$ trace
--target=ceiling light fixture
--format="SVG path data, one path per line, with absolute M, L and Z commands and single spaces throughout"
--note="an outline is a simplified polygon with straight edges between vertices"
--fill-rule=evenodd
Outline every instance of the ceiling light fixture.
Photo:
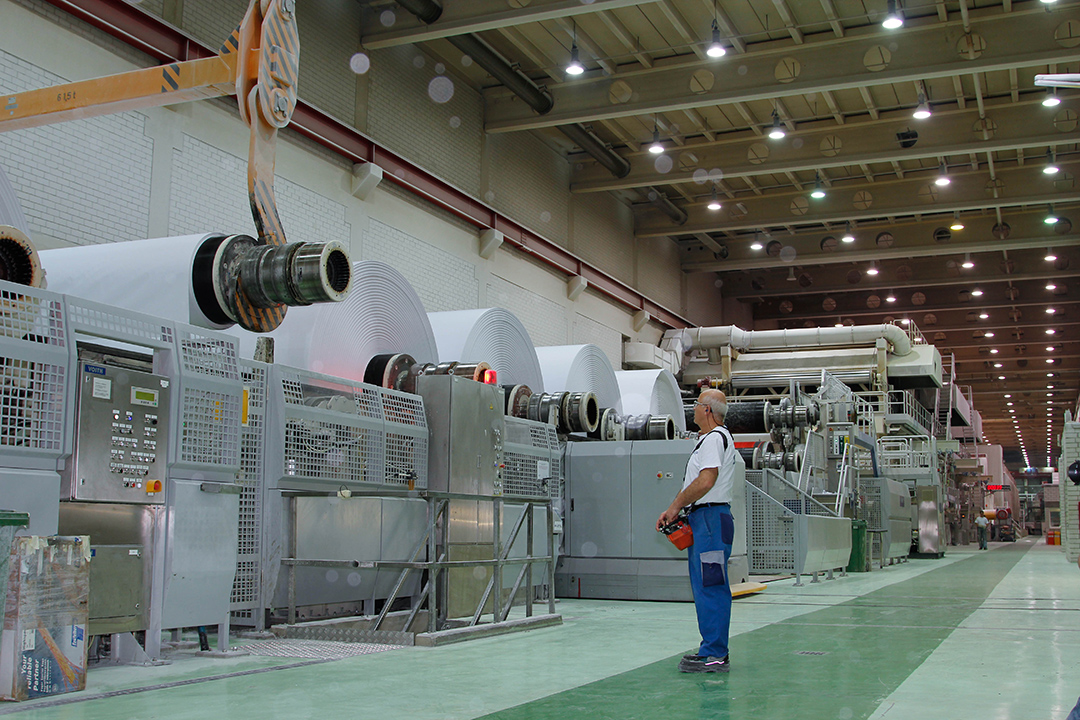
M 1048 314 L 1054 315 L 1057 311 L 1056 309 L 1052 307 L 1049 307 L 1044 311 Z
M 898 29 L 903 26 L 904 22 L 902 13 L 897 6 L 897 0 L 887 0 L 887 4 L 886 15 L 881 24 L 883 28 L 890 30 Z
M 912 115 L 916 119 L 922 120 L 930 117 L 932 113 L 929 105 L 923 92 L 920 92 L 918 96 L 918 104 Z
M 874 276 L 878 275 L 879 271 L 874 264 L 871 264 L 866 273 L 867 275 Z
M 985 292 L 980 289 L 975 289 L 971 291 L 971 296 L 976 297 L 981 297 L 984 293 Z
M 648 148 L 650 153 L 655 154 L 659 154 L 663 153 L 665 148 L 660 141 L 657 122 L 654 116 L 654 129 L 652 142 Z
M 1046 154 L 1047 158 L 1047 162 L 1042 171 L 1044 174 L 1051 175 L 1058 173 L 1060 169 L 1055 162 L 1051 149 L 1048 149 Z
M 716 20 L 714 19 L 711 26 L 711 41 L 705 53 L 710 57 L 715 58 L 723 57 L 726 53 L 726 50 L 721 42 L 719 28 Z
M 1053 291 L 1057 289 L 1057 285 L 1051 282 L 1045 286 L 1045 289 L 1049 291 Z
M 813 190 L 810 194 L 810 197 L 817 199 L 821 199 L 827 196 L 822 184 L 820 174 L 820 172 L 816 172 L 815 179 L 815 185 Z
M 942 160 L 939 166 L 939 176 L 934 180 L 935 185 L 941 187 L 948 186 L 951 181 L 948 175 L 945 162 Z
M 995 333 L 991 331 L 987 331 L 984 333 L 984 337 L 989 338 L 995 337 Z
M 1054 359 L 1052 358 L 1048 358 L 1044 361 L 1048 364 L 1052 364 L 1054 363 Z
M 707 208 L 712 211 L 719 211 L 722 207 L 720 200 L 719 200 L 716 187 L 714 186 L 712 190 L 710 201 L 708 203 Z
M 956 231 L 964 229 L 964 225 L 959 216 L 959 211 L 954 211 L 953 220 L 950 226 L 950 230 Z
M 1047 90 L 1046 97 L 1043 99 L 1042 104 L 1047 107 L 1055 107 L 1061 103 L 1060 99 L 1057 95 L 1055 89 L 1051 88 Z
M 1056 349 L 1055 348 L 1054 346 L 1047 346 L 1045 351 L 1052 352 Z
M 844 234 L 841 238 L 842 243 L 854 243 L 856 239 L 852 231 L 852 225 L 849 220 L 846 225 L 846 229 Z
M 999 352 L 1000 351 L 996 348 L 991 348 L 989 352 L 992 354 L 998 354 Z
M 1056 330 L 1052 328 L 1049 328 L 1045 330 L 1045 334 L 1050 335 L 1054 335 L 1056 332 Z
M 1003 367 L 1003 363 L 994 363 L 993 366 L 995 369 L 999 369 Z M 1009 406 L 1013 403 L 1008 403 Z
M 984 320 L 989 318 L 988 314 L 984 312 L 979 314 L 979 319 L 983 319 Z
M 1050 225 L 1054 225 L 1059 221 L 1059 217 L 1055 214 L 1054 209 L 1051 203 L 1048 207 L 1048 214 L 1044 218 L 1043 223 Z
M 568 75 L 575 76 L 581 75 L 585 69 L 579 59 L 578 49 L 576 45 L 576 22 L 573 27 L 571 55 L 570 62 L 565 70 Z
M 762 250 L 764 246 L 759 242 L 755 242 L 751 244 L 750 248 L 753 250 L 757 251 Z
M 884 299 L 889 303 L 895 303 L 898 299 L 891 293 Z
M 772 112 L 772 126 L 768 134 L 769 138 L 776 140 L 782 139 L 787 135 L 782 124 L 777 110 L 775 108 Z
M 971 254 L 965 253 L 965 257 L 963 262 L 961 264 L 962 269 L 970 269 L 974 268 L 974 264 L 969 255 Z M 962 224 L 960 227 L 963 228 Z

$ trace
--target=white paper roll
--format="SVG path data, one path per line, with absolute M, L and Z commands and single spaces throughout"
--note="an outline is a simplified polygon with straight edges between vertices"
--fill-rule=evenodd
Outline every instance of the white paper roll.
M 534 393 L 545 392 L 545 382 L 533 343 L 526 330 L 513 313 L 501 308 L 489 308 L 432 313 L 428 315 L 438 348 L 440 362 L 462 361 L 469 362 L 487 361 L 497 371 L 499 385 L 527 385 Z
M 623 413 L 619 387 L 614 371 L 606 354 L 595 344 L 556 346 L 535 348 L 543 372 L 545 391 L 549 393 L 564 392 L 594 392 L 601 408 L 613 408 Z
M 0 167 L 0 225 L 7 225 L 17 228 L 30 238 L 30 233 L 27 221 L 23 212 L 14 188 Z
M 616 371 L 615 374 L 621 395 L 623 413 L 629 415 L 651 414 L 656 415 L 671 415 L 679 431 L 686 432 L 682 398 L 678 384 L 673 374 L 666 369 L 648 369 L 646 370 Z
M 275 362 L 281 364 L 362 382 L 368 362 L 376 355 L 387 353 L 408 353 L 421 364 L 438 362 L 438 352 L 431 326 L 421 301 L 407 280 L 396 270 L 383 262 L 367 261 L 353 263 L 353 285 L 349 296 L 341 302 L 289 308 L 281 326 L 267 335 L 275 339 Z M 228 331 L 241 338 L 241 352 L 244 357 L 252 357 L 258 336 L 236 327 Z
M 39 255 L 45 272 L 49 290 L 194 325 L 216 329 L 229 327 L 212 321 L 199 309 L 192 288 L 192 266 L 196 252 L 204 241 L 221 233 L 202 234 L 116 243 L 106 242 L 99 244 L 40 251 Z

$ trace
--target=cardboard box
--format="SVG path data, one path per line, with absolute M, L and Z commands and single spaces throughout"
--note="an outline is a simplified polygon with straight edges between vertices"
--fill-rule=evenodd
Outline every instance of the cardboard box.
M 12 543 L 3 629 L 0 639 L 0 699 L 19 701 L 85 689 L 87 657 L 90 546 L 88 537 L 31 537 L 16 537 Z

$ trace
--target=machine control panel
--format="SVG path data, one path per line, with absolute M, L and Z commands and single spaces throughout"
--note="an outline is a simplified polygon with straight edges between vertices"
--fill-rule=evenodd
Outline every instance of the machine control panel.
M 76 437 L 73 458 L 62 473 L 65 497 L 75 500 L 148 504 L 162 503 L 165 476 L 170 396 L 170 383 L 167 377 L 132 369 L 83 360 L 79 363 Z

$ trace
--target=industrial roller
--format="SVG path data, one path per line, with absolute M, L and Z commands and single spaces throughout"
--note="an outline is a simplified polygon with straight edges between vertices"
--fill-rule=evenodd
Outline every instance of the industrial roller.
M 670 415 L 649 415 L 628 416 L 624 418 L 625 434 L 625 440 L 672 440 L 675 436 L 675 424 Z
M 0 225 L 0 280 L 41 288 L 45 288 L 45 277 L 37 251 L 27 235 L 17 228 L 9 225 Z
M 819 412 L 817 406 L 794 406 L 788 398 L 783 398 L 777 405 L 767 401 L 761 402 L 729 402 L 725 419 L 725 425 L 732 434 L 764 434 L 775 430 L 811 426 L 818 422 Z
M 550 424 L 555 426 L 559 426 L 560 408 L 562 398 L 561 394 L 535 393 L 528 400 L 527 419 Z
M 449 362 L 437 364 L 419 364 L 409 355 L 404 353 L 375 355 L 369 362 L 364 373 L 364 382 L 370 384 L 411 393 L 415 392 L 416 377 L 420 375 L 451 375 L 468 378 L 477 382 L 493 385 L 497 375 L 486 362 L 470 363 Z
M 516 385 L 502 385 L 505 401 L 505 411 L 506 415 L 524 419 L 528 419 L 528 415 L 529 401 L 533 394 L 531 389 L 527 385 L 520 384 Z
M 562 393 L 563 397 L 560 407 L 560 428 L 565 432 L 577 432 L 590 433 L 597 429 L 600 418 L 600 411 L 596 396 L 593 392 L 570 392 Z
M 755 470 L 770 469 L 797 472 L 801 471 L 804 455 L 804 446 L 797 446 L 793 451 L 772 451 L 772 444 L 768 441 L 760 441 L 750 448 L 739 448 L 738 451 L 742 457 L 747 468 Z
M 625 432 L 619 415 L 614 408 L 603 408 L 600 412 L 600 419 L 596 429 L 588 433 L 588 436 L 595 439 L 607 441 L 615 441 L 624 439 Z

